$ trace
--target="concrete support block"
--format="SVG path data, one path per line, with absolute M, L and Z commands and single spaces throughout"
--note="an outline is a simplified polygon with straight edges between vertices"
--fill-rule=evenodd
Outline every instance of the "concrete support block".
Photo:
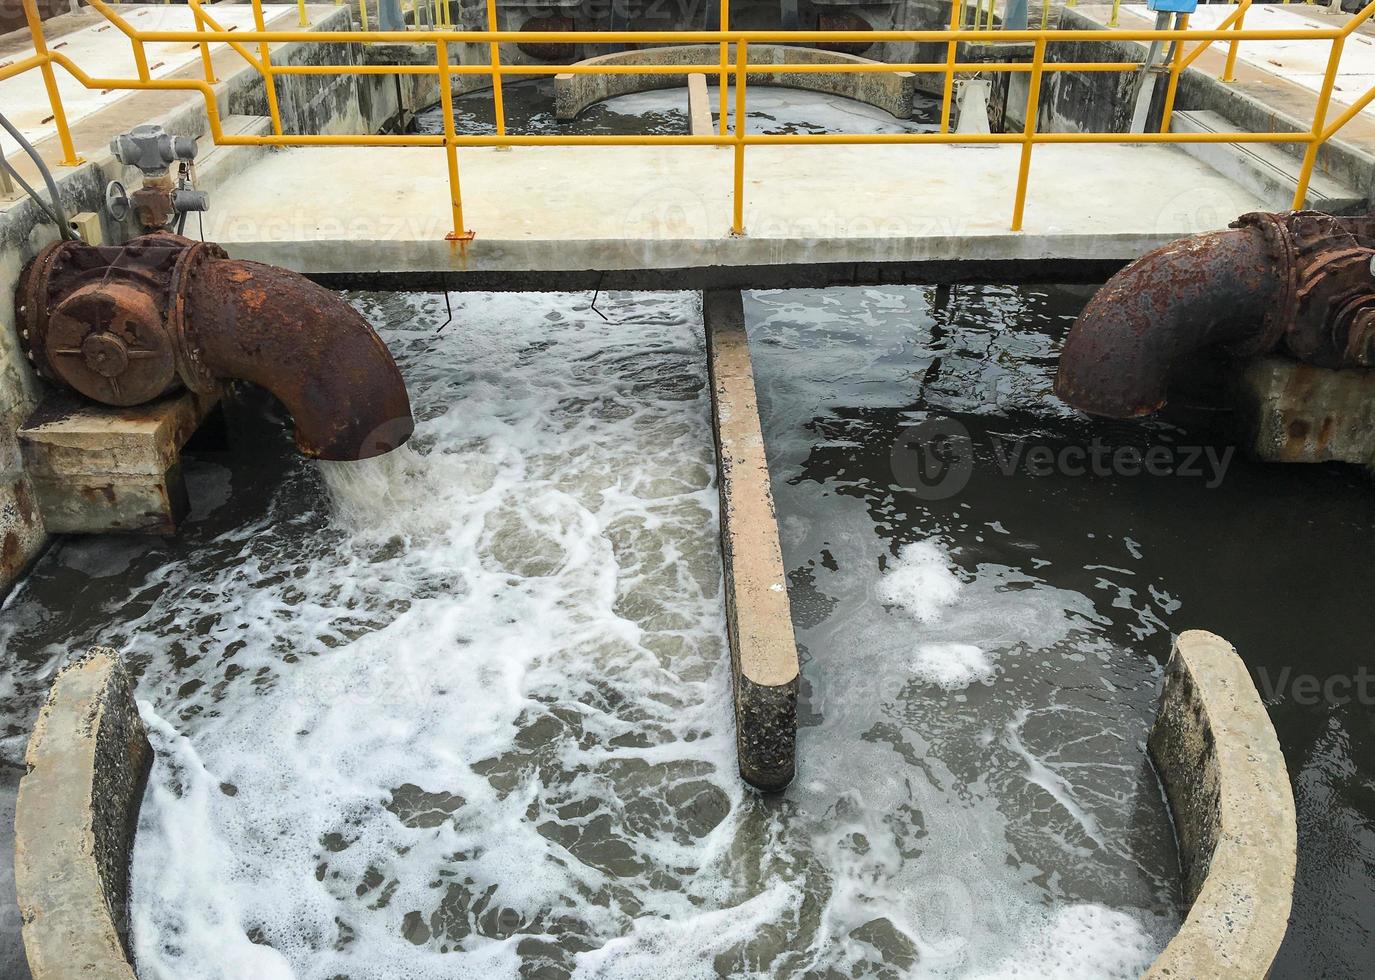
M 1169 661 L 1159 710 L 1149 740 L 1149 751 L 1164 784 L 1173 814 L 1190 910 L 1181 929 L 1144 975 L 1148 978 L 1264 978 L 1284 937 L 1290 912 L 1296 859 L 1296 816 L 1288 772 L 1273 727 L 1243 661 L 1227 641 L 1203 630 L 1180 633 Z
M 15 817 L 15 877 L 26 953 L 34 980 L 135 980 L 127 951 L 128 870 L 135 826 L 152 754 L 122 663 L 113 649 L 97 647 L 61 669 L 29 739 L 26 773 L 20 782 Z
M 988 80 L 971 79 L 961 82 L 958 99 L 958 114 L 956 128 L 957 134 L 987 134 L 991 132 L 989 117 L 989 104 L 991 84 Z
M 1375 464 L 1375 370 L 1357 369 L 1337 370 L 1321 368 L 1280 357 L 1265 357 L 1241 364 L 1235 379 L 1235 403 L 1242 434 L 1258 459 L 1277 462 L 1320 462 L 1337 461 L 1368 465 Z
M 796 706 L 800 672 L 763 441 L 740 292 L 707 291 L 704 305 L 721 505 L 720 514 L 728 631 L 732 662 L 739 768 L 743 779 L 762 790 L 782 790 L 791 780 L 795 772 Z
M 688 75 L 687 86 L 691 135 L 716 135 L 716 129 L 713 124 L 711 104 L 709 99 L 706 76 L 700 73 Z
M 180 450 L 219 400 L 218 393 L 199 395 L 184 391 L 144 405 L 120 409 L 91 403 L 63 391 L 50 395 L 21 427 L 19 434 L 25 464 L 47 530 L 56 533 L 96 533 L 120 531 L 172 534 L 189 508 L 180 466 Z

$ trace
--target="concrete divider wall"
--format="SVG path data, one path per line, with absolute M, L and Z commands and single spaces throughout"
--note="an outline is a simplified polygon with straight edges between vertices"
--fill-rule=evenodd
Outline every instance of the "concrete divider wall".
M 911 117 L 917 77 L 910 72 L 887 72 L 785 73 L 751 76 L 749 84 L 801 89 L 837 95 L 870 104 L 902 119 Z M 618 95 L 686 86 L 686 75 L 646 74 L 562 74 L 555 76 L 555 111 L 557 119 L 570 121 L 590 105 Z M 581 65 L 704 65 L 719 63 L 718 45 L 677 45 L 619 52 L 587 59 Z M 750 45 L 748 53 L 750 64 L 777 64 L 787 62 L 807 64 L 835 64 L 872 63 L 869 59 L 811 48 L 771 44 Z M 716 85 L 720 77 L 719 73 L 707 75 L 708 84 Z
M 64 667 L 57 676 L 31 735 L 26 758 L 27 771 L 20 781 L 15 818 L 15 880 L 26 955 L 34 980 L 135 980 L 127 946 L 129 869 L 135 827 L 152 755 L 122 662 L 114 650 L 97 646 Z
M 1252 979 L 1266 977 L 1288 926 L 1296 861 L 1296 815 L 1287 769 L 1271 722 L 1242 660 L 1227 641 L 1203 630 L 1180 633 L 1169 661 L 1159 709 L 1149 740 L 1149 752 L 1162 779 L 1173 815 L 1180 852 L 1188 914 L 1177 935 L 1144 975 L 1155 980 L 1198 978 Z
M 739 772 L 748 783 L 770 792 L 784 789 L 795 773 L 796 709 L 800 672 L 745 326 L 741 294 L 734 290 L 709 290 L 704 295 L 704 313 L 717 452 L 721 534 L 728 635 L 731 654 Z

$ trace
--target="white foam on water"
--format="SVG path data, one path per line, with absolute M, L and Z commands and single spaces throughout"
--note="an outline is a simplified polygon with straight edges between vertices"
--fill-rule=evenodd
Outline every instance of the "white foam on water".
M 988 655 L 978 646 L 962 643 L 931 643 L 918 645 L 912 665 L 913 672 L 931 684 L 949 691 L 962 689 L 973 683 L 990 681 L 994 675 L 994 667 Z
M 1064 906 L 1035 915 L 1024 929 L 1025 942 L 1019 949 L 988 973 L 980 974 L 980 980 L 1056 980 L 1067 977 L 1135 978 L 1140 976 L 1153 960 L 1162 942 L 1166 923 L 1154 922 L 1149 929 L 1130 915 L 1091 902 Z
M 880 593 L 885 602 L 901 607 L 920 622 L 929 623 L 939 619 L 943 610 L 955 603 L 960 593 L 961 581 L 950 567 L 945 553 L 937 541 L 921 541 L 906 545 L 901 550 L 896 561 L 882 579 Z

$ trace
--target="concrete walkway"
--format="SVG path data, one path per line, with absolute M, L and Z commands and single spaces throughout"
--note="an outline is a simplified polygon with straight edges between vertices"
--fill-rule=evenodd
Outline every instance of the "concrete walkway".
M 1238 47 L 1238 62 L 1294 83 L 1316 94 L 1321 88 L 1330 52 L 1330 40 L 1289 41 L 1244 41 Z M 1245 30 L 1316 30 L 1341 28 L 1350 20 L 1350 15 L 1325 13 L 1325 8 L 1297 3 L 1254 5 L 1246 12 Z M 1375 83 L 1375 38 L 1356 31 L 1344 45 L 1333 95 L 1334 104 L 1351 105 Z M 1234 4 L 1201 4 L 1190 18 L 1190 29 L 1213 29 L 1236 10 Z M 1119 29 L 1148 29 L 1154 27 L 1154 16 L 1142 7 L 1123 6 L 1119 18 Z M 1216 42 L 1209 47 L 1226 57 L 1228 42 Z M 1375 105 L 1364 111 L 1375 116 Z
M 81 20 L 62 17 L 45 23 L 45 35 L 50 49 L 67 56 L 94 78 L 134 79 L 138 77 L 131 43 L 115 27 L 96 14 Z M 31 70 L 0 82 L 0 103 L 11 122 L 35 145 L 57 133 L 40 72 Z M 74 125 L 131 94 L 128 90 L 94 90 L 86 88 L 60 67 L 55 73 L 69 124 Z M 139 31 L 195 31 L 193 14 L 186 5 L 119 5 L 118 14 Z M 147 43 L 145 47 L 150 76 L 155 79 L 173 77 L 192 65 L 200 69 L 200 49 L 193 43 Z M 228 30 L 252 30 L 253 14 L 249 4 L 209 4 L 210 15 Z M 0 62 L 20 61 L 35 54 L 27 32 L 7 36 L 0 46 Z M 265 10 L 268 26 L 278 29 L 295 29 L 300 25 L 296 8 L 276 7 Z M 0 136 L 0 147 L 7 156 L 15 156 L 19 146 L 7 133 Z M 228 49 L 228 45 L 211 44 L 212 53 Z
M 307 273 L 529 271 L 965 260 L 1127 260 L 1167 240 L 1223 226 L 1237 215 L 1261 206 L 1258 199 L 1172 146 L 1052 145 L 1035 149 L 1023 234 L 1009 231 L 1019 151 L 1015 146 L 927 146 L 755 146 L 746 151 L 745 237 L 729 237 L 733 152 L 717 147 L 535 147 L 459 150 L 466 224 L 477 236 L 465 249 L 443 239 L 451 229 L 444 155 L 439 148 L 300 148 L 262 156 L 214 191 L 204 231 L 233 255 L 281 264 Z

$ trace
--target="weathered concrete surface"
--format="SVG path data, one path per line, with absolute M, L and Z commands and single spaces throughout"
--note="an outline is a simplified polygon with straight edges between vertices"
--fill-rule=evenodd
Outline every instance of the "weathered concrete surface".
M 1261 144 L 1200 143 L 1189 145 L 1186 152 L 1259 196 L 1273 212 L 1292 210 L 1302 160 L 1273 145 Z M 1316 170 L 1311 176 L 1302 207 L 1331 214 L 1361 214 L 1366 210 L 1364 194 Z M 1173 112 L 1170 131 L 1184 133 L 1238 133 L 1241 129 L 1212 110 L 1180 111 Z
M 57 676 L 31 736 L 27 754 L 27 772 L 20 782 L 15 821 L 15 875 L 27 957 L 34 980 L 134 980 L 127 954 L 128 867 L 137 815 L 152 755 L 121 661 L 113 649 L 96 647 L 66 666 Z
M 1273 727 L 1242 660 L 1227 641 L 1203 630 L 1180 633 L 1169 661 L 1159 711 L 1149 739 L 1149 750 L 1165 786 L 1175 823 L 1190 910 L 1181 929 L 1144 975 L 1148 978 L 1178 980 L 1197 978 L 1264 978 L 1287 930 L 1296 860 L 1296 814 L 1287 769 Z
M 740 292 L 708 291 L 704 296 L 704 318 L 708 343 L 714 429 L 718 460 L 718 484 L 728 632 L 732 659 L 739 770 L 746 781 L 763 790 L 781 790 L 792 780 L 795 771 L 796 705 L 800 672 L 765 452 Z
M 1375 466 L 1375 370 L 1331 370 L 1275 356 L 1252 360 L 1239 366 L 1233 385 L 1238 427 L 1250 450 L 1260 459 L 1277 462 L 1323 462 L 1336 461 Z
M 1175 109 L 1215 111 L 1242 130 L 1307 132 L 1311 127 L 1317 97 L 1309 80 L 1287 77 L 1290 70 L 1266 57 L 1253 57 L 1267 42 L 1243 42 L 1233 82 L 1221 82 L 1227 51 L 1223 44 L 1210 45 L 1180 78 Z M 1040 105 L 1041 129 L 1049 131 L 1126 131 L 1132 110 L 1125 95 L 1131 83 L 1130 73 L 1055 73 L 1044 80 Z M 1370 199 L 1375 198 L 1375 113 L 1365 111 L 1319 149 L 1316 170 Z M 1107 5 L 1082 5 L 1062 11 L 1064 29 L 1103 29 L 1104 42 L 1050 45 L 1047 61 L 1141 61 L 1145 44 L 1115 39 L 1105 25 L 1113 9 Z M 1302 29 L 1305 24 L 1327 27 L 1344 25 L 1348 16 L 1330 17 L 1312 6 L 1255 5 L 1255 24 L 1249 14 L 1246 27 L 1253 30 L 1279 16 L 1289 21 L 1285 26 Z M 1120 13 L 1120 29 L 1141 29 L 1153 26 L 1153 16 L 1140 8 L 1123 7 Z M 1339 80 L 1333 103 L 1363 93 L 1373 79 L 1358 75 Z M 1367 23 L 1345 47 L 1344 52 L 1353 53 L 1370 47 L 1375 28 Z M 1303 156 L 1303 144 L 1273 144 L 1273 148 L 1298 159 Z M 1326 59 L 1327 42 L 1304 42 L 1305 49 Z M 1200 7 L 1199 16 L 1217 17 L 1222 8 Z M 1158 122 L 1160 97 L 1151 118 Z M 1331 119 L 1341 107 L 1334 105 Z
M 444 155 L 438 148 L 303 148 L 268 155 L 223 185 L 205 221 L 205 235 L 235 256 L 273 263 L 310 274 L 599 270 L 919 261 L 924 260 L 1128 260 L 1178 237 L 1218 228 L 1259 205 L 1258 199 L 1173 147 L 1043 145 L 1035 151 L 1023 233 L 1009 231 L 1020 150 L 1014 146 L 886 145 L 750 146 L 745 157 L 745 236 L 730 236 L 733 155 L 709 146 L 574 146 L 459 149 L 465 222 L 477 237 L 463 247 L 444 238 L 452 230 Z M 406 174 L 383 193 L 359 194 L 380 173 Z
M 24 460 L 46 528 L 52 533 L 95 533 L 121 531 L 172 534 L 190 507 L 180 465 L 180 450 L 219 401 L 219 392 L 201 395 L 183 391 L 143 405 L 121 408 L 94 404 L 68 392 L 53 391 L 19 430 Z
M 782 73 L 751 76 L 748 83 L 809 90 L 846 97 L 880 108 L 901 119 L 911 117 L 917 77 L 911 72 Z M 560 121 L 573 119 L 588 106 L 617 95 L 684 86 L 683 75 L 647 74 L 566 74 L 555 75 L 555 115 Z M 581 65 L 708 65 L 720 63 L 719 45 L 699 44 L 647 48 L 613 53 L 586 59 Z M 749 64 L 778 64 L 783 63 L 822 64 L 873 63 L 870 59 L 819 49 L 776 44 L 749 45 Z M 710 77 L 712 85 L 719 82 L 719 73 Z M 736 54 L 733 46 L 730 53 L 732 63 Z
M 714 124 L 705 74 L 695 73 L 688 76 L 687 82 L 690 128 L 691 135 L 714 135 L 717 131 Z

